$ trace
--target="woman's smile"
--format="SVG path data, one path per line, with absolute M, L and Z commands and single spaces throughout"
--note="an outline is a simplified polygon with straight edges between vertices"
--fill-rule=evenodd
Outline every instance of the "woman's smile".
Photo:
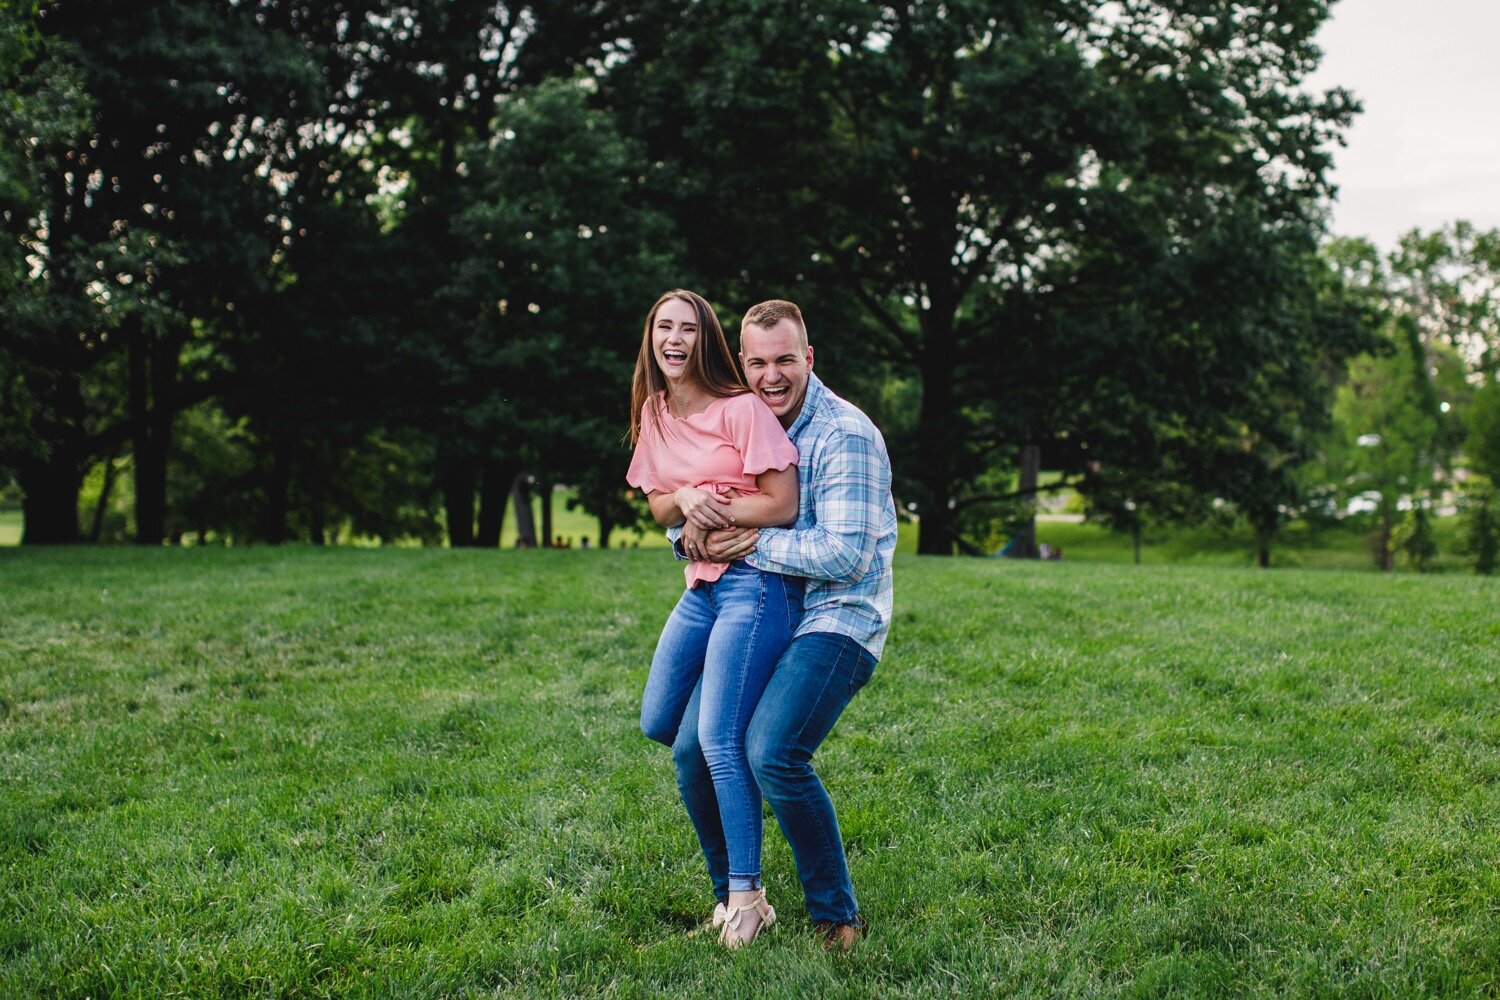
M 684 378 L 699 335 L 699 320 L 696 310 L 689 303 L 673 298 L 660 306 L 657 310 L 652 330 L 653 355 L 663 375 L 669 382 L 678 382 Z

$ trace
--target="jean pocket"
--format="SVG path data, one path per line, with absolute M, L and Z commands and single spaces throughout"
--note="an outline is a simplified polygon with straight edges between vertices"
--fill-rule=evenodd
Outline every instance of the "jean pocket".
M 851 695 L 857 692 L 865 686 L 871 678 L 876 665 L 875 659 L 865 652 L 858 659 L 851 674 L 849 689 Z
M 783 577 L 783 586 L 782 593 L 788 629 L 794 633 L 800 624 L 804 611 L 804 582 L 802 578 L 794 577 Z

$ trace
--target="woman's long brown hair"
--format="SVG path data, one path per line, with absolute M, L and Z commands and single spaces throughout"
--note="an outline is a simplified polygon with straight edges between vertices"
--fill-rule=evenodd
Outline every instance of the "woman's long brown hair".
M 690 376 L 697 385 L 715 397 L 733 396 L 749 391 L 736 368 L 725 335 L 713 309 L 703 297 L 689 290 L 675 289 L 663 294 L 653 305 L 647 317 L 633 377 L 629 440 L 633 446 L 641 434 L 641 414 L 647 399 L 653 399 L 666 390 L 667 382 L 655 359 L 652 347 L 652 334 L 657 312 L 663 304 L 673 299 L 688 302 L 696 311 L 699 333 L 687 365 Z M 657 417 L 653 408 L 652 419 Z

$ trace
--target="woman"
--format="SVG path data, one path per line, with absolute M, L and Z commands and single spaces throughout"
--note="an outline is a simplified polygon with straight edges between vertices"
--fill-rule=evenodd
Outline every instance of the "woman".
M 735 949 L 775 921 L 761 885 L 762 798 L 745 757 L 745 731 L 778 657 L 789 642 L 801 614 L 802 581 L 756 570 L 741 560 L 727 565 L 698 560 L 701 532 L 731 525 L 762 527 L 793 523 L 797 512 L 796 450 L 772 412 L 738 377 L 721 327 L 710 305 L 695 293 L 676 289 L 657 299 L 648 316 L 634 374 L 630 436 L 636 448 L 626 480 L 646 492 L 654 516 L 662 526 L 684 525 L 690 561 L 685 570 L 687 587 L 660 635 L 643 697 L 640 725 L 648 737 L 671 747 L 694 689 L 700 685 L 697 729 L 716 795 L 728 853 L 727 895 L 714 912 L 722 943 Z

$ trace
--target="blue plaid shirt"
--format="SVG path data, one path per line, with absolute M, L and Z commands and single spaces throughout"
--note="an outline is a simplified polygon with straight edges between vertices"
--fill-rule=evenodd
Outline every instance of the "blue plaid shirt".
M 852 637 L 879 660 L 891 625 L 893 596 L 892 559 L 897 539 L 897 518 L 891 490 L 892 472 L 883 436 L 864 413 L 831 391 L 812 373 L 802 409 L 788 433 L 798 451 L 799 513 L 793 528 L 761 528 L 756 552 L 746 560 L 761 570 L 806 578 L 805 613 L 796 634 L 829 632 Z

